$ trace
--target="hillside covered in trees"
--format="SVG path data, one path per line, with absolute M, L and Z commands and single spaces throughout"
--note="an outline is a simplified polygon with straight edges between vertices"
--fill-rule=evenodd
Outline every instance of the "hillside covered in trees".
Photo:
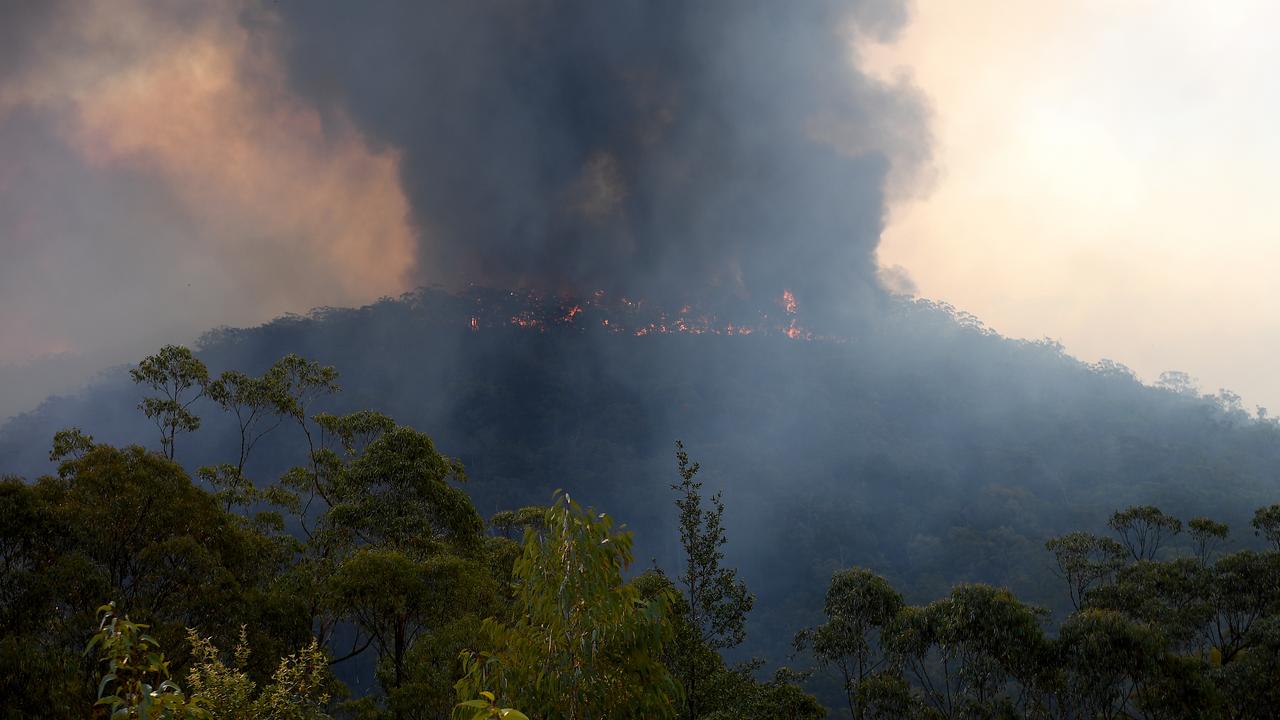
M 476 646 L 483 617 L 503 618 L 515 551 L 447 550 L 468 537 L 515 539 L 544 512 L 500 513 L 551 502 L 557 489 L 604 511 L 635 533 L 628 579 L 661 567 L 669 579 L 636 586 L 649 597 L 684 572 L 681 516 L 673 505 L 672 441 L 682 437 L 706 466 L 696 478 L 723 496 L 724 561 L 751 592 L 742 626 L 697 639 L 720 678 L 716 693 L 804 704 L 799 682 L 836 712 L 861 712 L 857 695 L 844 700 L 843 679 L 818 667 L 851 668 L 828 638 L 843 582 L 872 583 L 881 613 L 859 625 L 877 655 L 860 666 L 896 674 L 859 676 L 892 701 L 960 717 L 954 698 L 1010 705 L 1028 716 L 1063 677 L 1062 633 L 1118 632 L 1139 645 L 1152 673 L 1182 672 L 1180 688 L 1220 708 L 1226 681 L 1216 670 L 1263 647 L 1274 598 L 1216 595 L 1224 572 L 1245 595 L 1271 570 L 1254 510 L 1273 505 L 1280 430 L 1244 410 L 1230 393 L 1202 396 L 1180 375 L 1148 388 L 1116 364 L 1085 365 L 1052 344 L 1008 341 L 942 306 L 892 299 L 879 318 L 818 333 L 792 308 L 741 313 L 773 316 L 773 325 L 751 334 L 689 331 L 670 317 L 614 316 L 573 302 L 477 291 L 463 296 L 426 291 L 356 310 L 327 310 L 246 330 L 220 330 L 204 337 L 197 354 L 212 384 L 192 380 L 178 413 L 151 389 L 147 363 L 109 373 L 84 395 L 50 400 L 0 431 L 4 470 L 41 483 L 8 485 L 7 543 L 25 552 L 65 533 L 68 543 L 20 561 L 55 563 L 38 574 L 54 580 L 35 595 L 61 609 L 56 631 L 41 612 L 10 611 L 9 622 L 56 648 L 82 643 L 96 606 L 113 599 L 136 619 L 169 623 L 160 639 L 186 668 L 185 627 L 194 626 L 229 653 L 245 623 L 253 676 L 267 683 L 272 665 L 314 637 L 332 659 L 355 653 L 333 670 L 373 712 L 414 672 L 431 672 L 434 709 L 416 718 L 448 715 L 458 651 Z M 405 609 L 378 605 L 389 576 L 406 569 L 376 552 L 410 548 L 413 562 L 451 579 L 413 609 L 419 644 L 381 623 Z M 1177 678 L 1136 675 L 1119 659 L 1096 701 L 1160 716 L 1151 694 Z M 970 602 L 1015 625 L 1028 655 L 1015 657 L 978 645 L 1005 631 L 934 626 Z M 299 576 L 325 544 L 323 526 L 341 527 L 339 544 L 325 601 L 300 605 Z M 1158 549 L 1091 540 L 1118 507 L 1162 507 L 1162 511 L 1119 520 L 1118 532 L 1147 521 L 1162 529 Z M 440 480 L 416 500 L 386 482 L 415 447 L 424 455 L 402 467 Z M 67 560 L 102 568 L 93 585 L 60 587 L 57 572 L 77 574 Z M 938 652 L 963 654 L 965 675 L 938 680 Z M 10 602 L 30 603 L 30 577 L 7 572 Z M 250 400 L 273 377 L 287 392 Z M 769 674 L 782 665 L 814 671 L 808 678 Z M 69 426 L 95 437 L 61 434 L 50 462 L 49 439 Z M 912 634 L 893 623 L 914 603 Z M 337 483 L 316 500 L 309 487 L 320 481 Z M 658 664 L 682 679 L 691 673 L 668 662 Z M 731 668 L 751 656 L 767 663 Z

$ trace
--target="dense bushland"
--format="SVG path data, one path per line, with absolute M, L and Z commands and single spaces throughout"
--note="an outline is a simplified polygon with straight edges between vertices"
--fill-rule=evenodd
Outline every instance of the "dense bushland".
M 1056 615 L 993 585 L 962 583 L 934 602 L 915 606 L 872 569 L 841 568 L 830 581 L 819 624 L 795 631 L 794 655 L 768 680 L 761 660 L 732 664 L 721 654 L 743 642 L 755 598 L 724 556 L 728 541 L 721 493 L 704 494 L 699 467 L 678 443 L 671 481 L 678 550 L 669 571 L 633 567 L 632 534 L 559 493 L 547 507 L 523 507 L 482 518 L 465 490 L 466 470 L 421 433 L 373 410 L 337 415 L 313 411 L 319 400 L 338 389 L 337 370 L 290 354 L 255 376 L 229 370 L 215 377 L 190 350 L 170 346 L 143 360 L 131 375 L 147 394 L 138 407 L 156 426 L 158 450 L 103 444 L 77 428 L 56 433 L 50 455 L 58 472 L 31 482 L 12 477 L 0 482 L 0 684 L 8 716 L 87 717 L 95 712 L 177 717 L 535 717 L 824 717 L 826 712 L 805 686 L 851 717 L 1271 717 L 1280 660 L 1280 505 L 1257 510 L 1251 528 L 1267 549 L 1230 549 L 1228 525 L 1202 516 L 1183 522 L 1153 506 L 1133 506 L 1110 517 L 1110 536 L 1075 531 L 1049 540 L 1041 552 L 1056 571 L 1066 612 Z M 239 450 L 226 462 L 201 466 L 192 478 L 175 459 L 203 421 L 193 410 L 198 397 L 212 401 L 236 421 Z M 303 440 L 300 462 L 271 482 L 250 480 L 255 455 L 288 432 Z

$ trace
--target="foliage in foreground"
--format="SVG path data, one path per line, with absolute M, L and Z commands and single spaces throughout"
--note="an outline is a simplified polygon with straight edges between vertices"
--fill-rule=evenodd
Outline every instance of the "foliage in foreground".
M 1076 533 L 1047 542 L 1077 609 L 1050 632 L 1048 612 L 1022 603 L 1009 591 L 984 585 L 958 585 L 948 597 L 922 606 L 909 606 L 885 580 L 864 568 L 837 572 L 828 590 L 824 623 L 798 634 L 795 644 L 838 677 L 851 718 L 868 718 L 1269 718 L 1280 703 L 1280 551 L 1220 553 L 1215 546 L 1226 538 L 1226 526 L 1201 518 L 1191 521 L 1195 554 L 1170 554 L 1168 542 L 1184 525 L 1152 506 L 1117 511 L 1110 523 L 1119 540 Z M 1254 525 L 1263 536 L 1277 526 L 1275 507 L 1258 510 Z
M 644 600 L 635 584 L 624 581 L 623 574 L 632 561 L 631 533 L 616 531 L 610 518 L 584 509 L 564 494 L 545 513 L 542 532 L 527 529 L 523 552 L 515 563 L 513 573 L 516 592 L 511 624 L 488 618 L 480 629 L 492 650 L 463 653 L 463 676 L 456 686 L 461 698 L 470 699 L 491 690 L 500 703 L 516 706 L 537 717 L 549 720 L 582 720 L 588 718 L 674 718 L 680 690 L 661 659 L 664 648 L 671 642 L 670 597 L 662 593 Z
M 658 568 L 626 581 L 632 536 L 561 496 L 552 506 L 499 513 L 486 527 L 464 489 L 464 467 L 438 451 L 429 437 L 374 411 L 337 416 L 315 411 L 318 401 L 337 391 L 337 371 L 291 355 L 255 378 L 231 371 L 213 377 L 191 353 L 169 347 L 139 366 L 138 381 L 159 393 L 141 407 L 160 429 L 159 451 L 107 445 L 73 428 L 54 437 L 55 477 L 0 479 L 0 689 L 6 716 L 425 719 L 429 718 L 748 717 L 821 719 L 827 712 L 800 687 L 809 674 L 782 669 L 764 681 L 760 661 L 728 665 L 720 652 L 740 642 L 752 596 L 724 561 L 720 495 L 703 498 L 695 464 L 678 448 L 676 495 L 685 565 L 671 579 Z M 1258 510 L 1252 528 L 1269 549 L 1223 552 L 1229 528 L 1207 517 L 1181 521 L 1147 505 L 1116 512 L 1110 522 L 1115 538 L 1070 532 L 1046 545 L 1075 611 L 1058 621 L 999 587 L 961 584 L 943 599 L 914 607 L 870 569 L 843 569 L 834 576 L 824 604 L 825 622 L 798 635 L 797 646 L 835 681 L 843 713 L 855 718 L 1265 718 L 1280 699 L 1280 505 Z M 198 485 L 175 460 L 178 436 L 200 428 L 194 402 L 199 395 L 226 411 L 239 427 L 240 448 L 229 462 L 197 469 Z M 271 482 L 255 476 L 254 450 L 269 435 L 290 430 L 303 451 L 295 466 Z M 363 663 L 375 686 L 352 694 L 340 680 L 355 661 Z M 115 601 L 96 618 L 90 611 L 104 597 Z
M 144 632 L 148 626 L 134 623 L 116 614 L 114 606 L 109 604 L 98 609 L 100 630 L 91 638 L 85 653 L 99 652 L 98 659 L 103 666 L 94 709 L 102 709 L 114 720 L 145 719 L 150 718 L 203 720 L 212 717 L 206 702 L 199 698 L 189 698 L 170 677 L 169 663 L 161 651 L 158 641 Z

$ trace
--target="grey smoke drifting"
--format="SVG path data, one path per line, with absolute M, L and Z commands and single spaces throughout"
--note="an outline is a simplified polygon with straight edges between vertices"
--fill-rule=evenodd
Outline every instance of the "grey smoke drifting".
M 323 107 L 352 117 L 361 129 L 402 152 L 402 179 L 420 238 L 417 278 L 454 287 L 468 283 L 572 292 L 606 291 L 679 299 L 772 295 L 790 287 L 805 303 L 855 307 L 879 292 L 873 255 L 884 220 L 887 179 L 891 172 L 905 183 L 929 154 L 922 105 L 911 89 L 868 78 L 853 64 L 854 37 L 889 38 L 906 19 L 904 2 L 595 0 L 362 3 L 286 0 L 250 21 L 273 42 L 283 42 L 293 87 Z
M 259 44 L 241 22 L 246 5 L 235 0 L 183 5 L 129 0 L 32 3 L 0 0 L 0 418 L 29 409 L 49 393 L 71 391 L 95 370 L 133 360 L 163 342 L 190 342 L 211 326 L 255 323 L 320 305 L 354 305 L 406 290 L 414 243 L 393 153 L 371 149 L 357 130 L 333 117 L 322 123 L 319 113 L 288 88 L 276 47 Z
M 906 20 L 904 2 L 481 0 L 465 2 L 265 2 L 230 0 L 178 6 L 133 0 L 33 3 L 0 1 L 0 335 L 0 417 L 30 408 L 42 395 L 72 389 L 94 369 L 131 361 L 162 342 L 188 342 L 213 325 L 250 325 L 319 305 L 358 305 L 420 285 L 518 287 L 586 293 L 601 289 L 665 303 L 775 298 L 790 288 L 805 310 L 843 314 L 881 295 L 874 256 L 889 190 L 906 188 L 929 155 L 922 102 L 910 88 L 869 78 L 855 67 L 858 38 L 889 38 Z

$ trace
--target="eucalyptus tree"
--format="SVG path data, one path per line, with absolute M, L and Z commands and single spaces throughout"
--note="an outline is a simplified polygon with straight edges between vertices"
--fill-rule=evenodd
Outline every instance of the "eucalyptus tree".
M 1229 534 L 1229 525 L 1205 517 L 1195 517 L 1188 521 L 1188 529 L 1195 545 L 1196 558 L 1203 564 L 1208 564 L 1216 551 L 1218 546 L 1225 542 Z
M 683 686 L 685 702 L 684 715 L 688 720 L 695 720 L 700 714 L 699 684 L 704 681 L 708 668 L 699 658 L 705 649 L 716 651 L 737 646 L 745 639 L 746 616 L 754 605 L 754 599 L 733 568 L 723 567 L 724 554 L 722 548 L 727 541 L 723 525 L 724 506 L 719 491 L 709 498 L 709 508 L 704 502 L 701 482 L 695 479 L 701 465 L 690 460 L 682 442 L 676 441 L 676 456 L 679 481 L 670 486 L 676 492 L 683 570 L 675 579 L 683 589 L 689 633 L 681 633 L 676 644 L 676 672 Z
M 259 496 L 256 486 L 244 473 L 250 456 L 261 440 L 280 426 L 285 418 L 281 411 L 287 401 L 282 372 L 277 364 L 260 377 L 253 377 L 236 370 L 225 371 L 208 383 L 206 395 L 216 404 L 235 418 L 238 431 L 238 452 L 236 461 L 198 468 L 197 473 L 205 482 L 218 489 L 218 496 L 228 511 L 236 506 L 249 507 Z
M 1121 540 L 1133 560 L 1153 560 L 1166 540 L 1182 531 L 1182 524 L 1180 520 L 1166 514 L 1155 506 L 1132 506 L 1114 513 L 1109 521 L 1109 526 L 1121 536 Z
M 489 692 L 487 699 L 545 720 L 586 720 L 590 718 L 676 718 L 680 704 L 680 687 L 660 659 L 673 638 L 670 594 L 660 593 L 646 601 L 636 585 L 625 580 L 622 574 L 633 561 L 631 533 L 617 530 L 608 516 L 583 508 L 563 494 L 545 513 L 542 531 L 526 530 L 522 553 L 515 563 L 514 604 L 508 621 L 492 617 L 483 623 L 483 640 L 493 649 L 462 654 L 464 675 L 457 685 L 460 699 L 470 704 Z
M 142 399 L 138 407 L 156 424 L 161 433 L 162 453 L 170 460 L 175 459 L 176 437 L 179 432 L 193 432 L 200 427 L 200 418 L 191 411 L 192 405 L 206 394 L 209 378 L 207 367 L 186 346 L 166 345 L 155 354 L 144 358 L 129 374 L 136 384 L 148 386 L 159 394 Z
M 1046 541 L 1046 547 L 1054 556 L 1057 574 L 1067 583 L 1069 599 L 1076 610 L 1080 609 L 1088 591 L 1108 581 L 1123 566 L 1125 549 L 1121 544 L 1109 538 L 1100 537 L 1089 533 L 1077 531 Z
M 1275 550 L 1280 551 L 1280 504 L 1274 504 L 1267 507 L 1257 509 L 1251 522 L 1256 534 L 1264 538 Z
M 897 617 L 905 605 L 903 598 L 885 579 L 862 567 L 836 572 L 827 591 L 824 607 L 826 622 L 797 634 L 794 643 L 797 650 L 810 650 L 820 665 L 834 669 L 839 673 L 849 710 L 855 720 L 867 718 L 875 689 L 886 684 L 874 675 L 891 670 L 891 659 L 882 646 L 880 635 Z
M 957 585 L 948 597 L 920 607 L 906 607 L 897 616 L 887 634 L 887 644 L 896 661 L 921 690 L 925 704 L 941 718 L 1006 716 L 1021 711 L 1035 703 L 1047 681 L 1046 672 L 1051 666 L 1051 648 L 1042 630 L 1046 612 L 1021 602 L 1008 590 L 980 584 Z

